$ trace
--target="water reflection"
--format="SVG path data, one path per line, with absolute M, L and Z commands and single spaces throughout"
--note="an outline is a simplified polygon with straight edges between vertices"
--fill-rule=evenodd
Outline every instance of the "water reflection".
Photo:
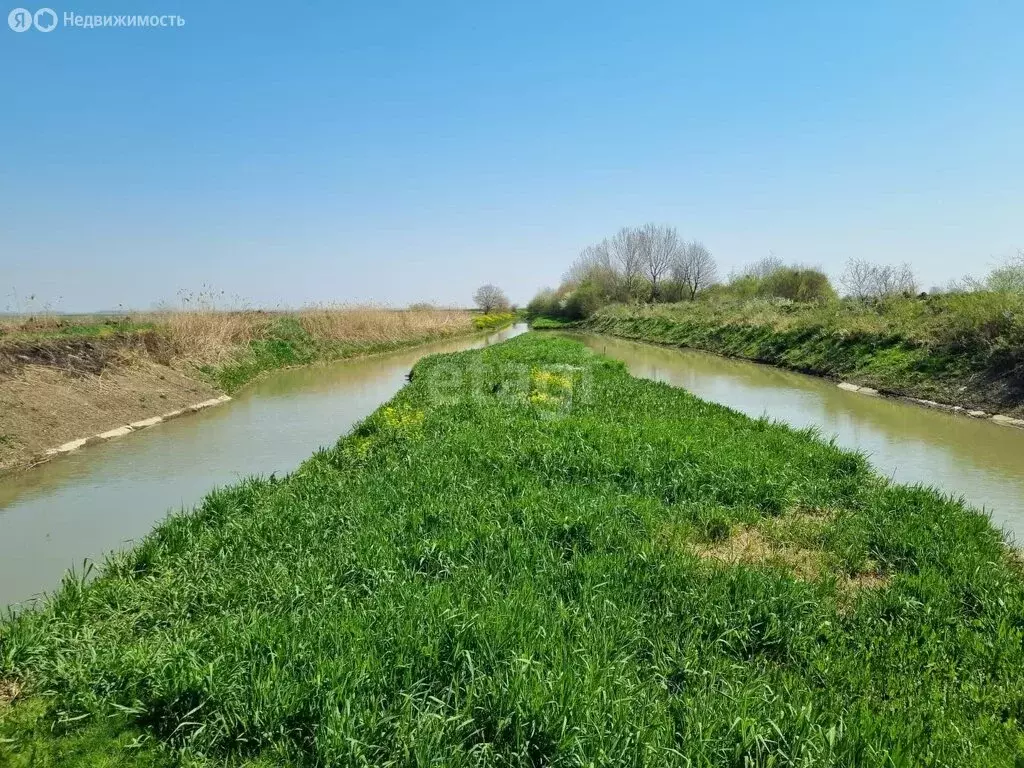
M 801 428 L 815 425 L 824 436 L 835 436 L 839 445 L 864 451 L 879 471 L 901 482 L 929 484 L 964 498 L 970 503 L 991 512 L 994 524 L 1007 528 L 1018 542 L 1024 541 L 1024 431 L 887 399 L 870 397 L 840 390 L 832 382 L 775 368 L 694 351 L 669 348 L 601 336 L 572 335 L 587 345 L 625 363 L 632 374 L 682 387 L 703 398 L 718 402 L 753 416 L 765 415 Z
M 193 506 L 210 490 L 251 475 L 289 472 L 320 447 L 330 445 L 403 387 L 408 370 L 424 355 L 480 347 L 524 332 L 525 326 L 515 326 L 484 338 L 452 340 L 385 355 L 278 372 L 252 384 L 230 403 L 157 426 L 127 438 L 92 447 L 26 472 L 7 476 L 0 480 L 0 607 L 55 588 L 65 570 L 124 546 L 148 533 L 167 512 Z

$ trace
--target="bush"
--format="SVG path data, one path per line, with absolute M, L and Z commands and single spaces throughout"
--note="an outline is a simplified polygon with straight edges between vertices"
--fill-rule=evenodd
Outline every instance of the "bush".
M 763 279 L 758 287 L 759 295 L 787 299 L 798 302 L 822 302 L 834 300 L 837 295 L 827 276 L 820 270 L 797 267 L 784 267 L 773 272 Z
M 596 285 L 588 281 L 583 283 L 567 295 L 562 305 L 560 316 L 569 321 L 585 319 L 591 315 L 607 302 Z
M 547 317 L 556 317 L 560 312 L 560 306 L 557 294 L 552 289 L 542 289 L 528 304 L 526 309 L 528 318 Z

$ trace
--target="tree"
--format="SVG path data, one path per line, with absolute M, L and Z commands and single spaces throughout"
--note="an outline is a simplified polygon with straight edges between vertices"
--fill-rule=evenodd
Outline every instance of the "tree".
M 1018 250 L 1017 256 L 1009 258 L 1001 266 L 994 268 L 982 281 L 971 277 L 965 278 L 966 287 L 972 290 L 985 290 L 1000 293 L 1013 293 L 1024 294 L 1024 250 Z
M 483 313 L 488 314 L 497 310 L 505 310 L 509 308 L 509 301 L 503 291 L 493 284 L 487 284 L 480 287 L 474 295 L 473 300 Z
M 754 278 L 758 280 L 762 280 L 778 270 L 784 268 L 784 261 L 770 252 L 769 255 L 744 267 L 739 273 L 731 276 L 730 281 L 736 281 L 746 277 Z
M 540 290 L 527 306 L 527 313 L 530 318 L 545 317 L 556 317 L 560 312 L 560 307 L 559 298 L 555 290 L 549 288 L 545 288 Z
M 588 317 L 601 307 L 604 302 L 599 289 L 595 284 L 586 280 L 566 295 L 561 310 L 562 316 L 568 320 L 581 320 Z
M 651 283 L 651 298 L 656 301 L 659 296 L 658 284 L 661 279 L 667 275 L 678 258 L 682 249 L 680 239 L 676 230 L 667 226 L 659 226 L 650 222 L 637 230 L 641 268 Z
M 901 294 L 912 295 L 918 293 L 918 282 L 910 265 L 905 263 L 898 266 L 873 264 L 862 259 L 850 259 L 840 282 L 850 296 L 857 298 L 882 298 Z
M 799 302 L 824 302 L 834 299 L 836 294 L 826 274 L 820 270 L 798 266 L 778 268 L 759 283 L 759 295 L 786 299 Z
M 850 259 L 842 276 L 839 281 L 848 294 L 856 298 L 864 298 L 872 295 L 874 287 L 874 278 L 875 266 L 862 259 Z
M 678 248 L 672 266 L 673 279 L 683 286 L 689 300 L 694 300 L 699 292 L 704 290 L 717 282 L 717 265 L 708 248 L 698 240 L 684 244 Z
M 608 240 L 602 242 L 583 249 L 563 277 L 563 284 L 570 286 L 579 286 L 585 283 L 591 283 L 603 300 L 610 300 L 620 294 L 620 280 L 613 261 Z
M 611 256 L 618 265 L 623 284 L 624 295 L 622 298 L 628 299 L 634 296 L 641 268 L 641 246 L 639 234 L 636 229 L 623 227 L 612 239 L 609 244 Z

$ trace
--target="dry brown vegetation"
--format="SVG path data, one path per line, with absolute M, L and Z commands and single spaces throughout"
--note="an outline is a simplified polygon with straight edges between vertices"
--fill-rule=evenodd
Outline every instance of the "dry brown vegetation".
M 834 513 L 821 510 L 800 510 L 789 512 L 776 518 L 767 518 L 755 525 L 737 525 L 729 527 L 725 535 L 712 540 L 699 536 L 688 526 L 671 526 L 664 531 L 664 537 L 671 545 L 682 549 L 712 563 L 727 566 L 747 565 L 780 568 L 805 581 L 814 581 L 834 576 L 843 590 L 883 587 L 886 583 L 886 576 L 869 569 L 858 573 L 846 573 L 832 562 L 822 545 L 826 527 L 835 517 Z
M 21 693 L 22 688 L 19 682 L 13 679 L 0 679 L 0 709 L 11 704 Z
M 47 449 L 128 423 L 175 410 L 215 396 L 218 387 L 228 386 L 216 373 L 234 365 L 231 387 L 274 367 L 353 355 L 472 332 L 474 315 L 467 311 L 423 307 L 407 311 L 375 307 L 314 307 L 292 312 L 195 310 L 140 313 L 118 317 L 92 316 L 0 317 L 0 470 L 27 463 Z M 279 359 L 265 354 L 254 357 L 254 348 L 270 339 L 282 339 L 302 352 Z
M 99 338 L 145 330 L 159 330 L 171 343 L 175 357 L 193 362 L 214 363 L 229 358 L 249 342 L 263 338 L 274 323 L 284 318 L 294 318 L 315 340 L 370 345 L 397 343 L 424 338 L 444 337 L 472 330 L 472 313 L 467 310 L 435 308 L 428 305 L 419 305 L 407 310 L 368 306 L 321 306 L 304 308 L 293 312 L 253 310 L 224 311 L 212 309 L 131 313 L 117 316 L 83 315 L 45 315 L 0 317 L 0 347 L 74 337 Z
M 434 309 L 400 310 L 372 307 L 313 307 L 290 313 L 255 311 L 224 312 L 210 311 L 173 312 L 149 316 L 157 327 L 166 327 L 177 357 L 191 362 L 218 363 L 230 358 L 242 347 L 255 340 L 263 338 L 274 323 L 284 317 L 294 318 L 311 337 L 318 341 L 370 346 L 454 335 L 472 330 L 472 313 L 460 310 Z

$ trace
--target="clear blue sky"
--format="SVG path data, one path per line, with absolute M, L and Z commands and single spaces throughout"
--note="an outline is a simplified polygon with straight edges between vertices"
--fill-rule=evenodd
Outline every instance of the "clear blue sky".
M 1024 244 L 1024 3 L 1014 0 L 815 2 L 360 2 L 302 3 L 84 0 L 73 6 L 52 6 L 60 14 L 180 13 L 187 25 L 174 29 L 58 29 L 48 34 L 0 29 L 0 64 L 5 75 L 0 124 L 0 308 L 32 293 L 59 309 L 144 308 L 205 284 L 264 306 L 343 301 L 465 303 L 481 282 L 493 281 L 522 303 L 541 285 L 554 284 L 579 249 L 625 225 L 654 220 L 706 241 L 724 271 L 769 253 L 839 273 L 849 256 L 915 264 L 926 286 L 983 269 Z

